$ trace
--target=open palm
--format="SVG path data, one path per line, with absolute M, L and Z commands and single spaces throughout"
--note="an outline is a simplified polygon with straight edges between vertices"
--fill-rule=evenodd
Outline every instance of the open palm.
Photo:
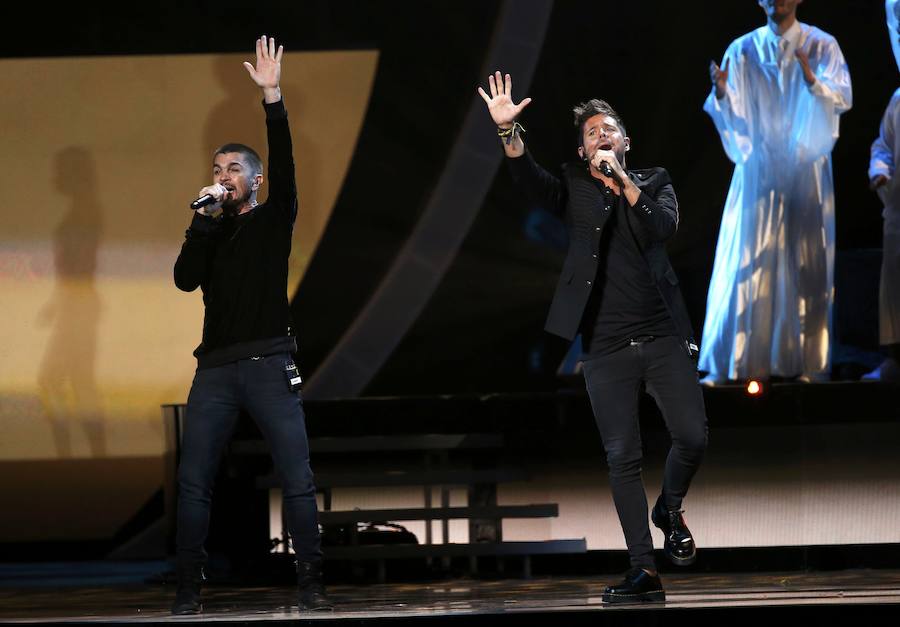
M 275 88 L 279 86 L 281 69 L 281 61 L 283 54 L 283 46 L 276 47 L 275 38 L 268 38 L 264 35 L 256 41 L 256 67 L 248 62 L 243 63 L 253 81 L 261 88 Z
M 491 95 L 489 96 L 479 85 L 478 92 L 487 104 L 489 112 L 495 124 L 499 127 L 507 128 L 513 124 L 523 109 L 531 102 L 531 98 L 525 98 L 519 104 L 515 104 L 512 99 L 512 82 L 510 74 L 506 74 L 505 79 L 497 70 L 494 75 L 489 76 L 488 80 Z
M 726 59 L 724 66 L 721 69 L 713 60 L 711 63 L 709 68 L 711 81 L 715 87 L 718 98 L 722 98 L 726 92 L 727 85 L 729 74 L 729 68 L 730 59 Z

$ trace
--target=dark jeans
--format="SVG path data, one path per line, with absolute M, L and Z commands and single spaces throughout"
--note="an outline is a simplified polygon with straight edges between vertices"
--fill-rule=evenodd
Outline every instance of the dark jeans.
M 648 520 L 648 504 L 641 476 L 642 452 L 638 412 L 638 404 L 642 383 L 660 408 L 671 437 L 672 445 L 666 461 L 661 498 L 668 509 L 679 509 L 704 453 L 707 442 L 707 421 L 695 364 L 676 337 L 662 337 L 650 342 L 627 346 L 610 354 L 585 360 L 583 367 L 586 384 L 595 417 L 606 452 L 613 498 L 626 541 L 632 566 L 654 569 L 653 549 Z
M 242 407 L 252 416 L 270 446 L 274 462 L 283 480 L 283 500 L 286 520 L 297 558 L 302 561 L 315 561 L 321 558 L 315 487 L 309 461 L 309 452 L 302 401 L 298 392 L 291 392 L 283 368 L 291 358 L 288 353 L 247 359 L 196 372 L 187 405 L 178 478 L 179 488 L 176 543 L 179 562 L 205 563 L 206 557 L 204 543 L 207 536 L 214 479 L 224 450 L 232 434 Z

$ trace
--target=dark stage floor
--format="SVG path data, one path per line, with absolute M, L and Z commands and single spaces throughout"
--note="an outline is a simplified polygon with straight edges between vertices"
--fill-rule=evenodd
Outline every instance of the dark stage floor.
M 96 623 L 218 621 L 241 624 L 276 621 L 336 620 L 348 624 L 405 624 L 427 619 L 428 624 L 551 624 L 562 625 L 585 624 L 681 624 L 684 619 L 694 625 L 726 622 L 755 624 L 776 614 L 818 619 L 858 617 L 871 610 L 896 615 L 900 610 L 900 570 L 852 570 L 839 572 L 704 575 L 698 574 L 669 575 L 665 577 L 668 599 L 663 605 L 601 606 L 600 593 L 608 577 L 509 579 L 488 581 L 463 579 L 434 583 L 351 585 L 333 586 L 330 590 L 339 610 L 326 614 L 300 614 L 293 604 L 291 588 L 210 586 L 205 593 L 205 612 L 201 617 L 171 618 L 168 613 L 172 589 L 161 585 L 49 588 L 0 588 L 0 623 Z

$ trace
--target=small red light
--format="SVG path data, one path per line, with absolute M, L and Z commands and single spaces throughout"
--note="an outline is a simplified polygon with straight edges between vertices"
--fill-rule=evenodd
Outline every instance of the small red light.
M 748 395 L 755 396 L 759 395 L 763 392 L 762 386 L 757 380 L 752 380 L 748 382 L 746 389 Z

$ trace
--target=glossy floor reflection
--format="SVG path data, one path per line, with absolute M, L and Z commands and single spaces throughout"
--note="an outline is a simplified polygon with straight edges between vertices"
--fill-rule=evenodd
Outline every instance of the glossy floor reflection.
M 465 579 L 434 583 L 421 583 L 331 586 L 330 591 L 338 610 L 327 614 L 298 613 L 291 588 L 210 586 L 204 590 L 204 615 L 194 618 L 170 618 L 168 608 L 174 591 L 167 585 L 47 588 L 27 588 L 5 587 L 0 590 L 0 621 L 7 623 L 79 622 L 149 622 L 218 621 L 239 622 L 354 619 L 353 623 L 392 618 L 500 616 L 556 613 L 658 610 L 673 608 L 729 608 L 759 606 L 891 605 L 900 608 L 900 570 L 854 570 L 822 573 L 671 575 L 665 577 L 668 599 L 666 604 L 604 607 L 599 596 L 608 578 L 546 578 L 484 581 Z

